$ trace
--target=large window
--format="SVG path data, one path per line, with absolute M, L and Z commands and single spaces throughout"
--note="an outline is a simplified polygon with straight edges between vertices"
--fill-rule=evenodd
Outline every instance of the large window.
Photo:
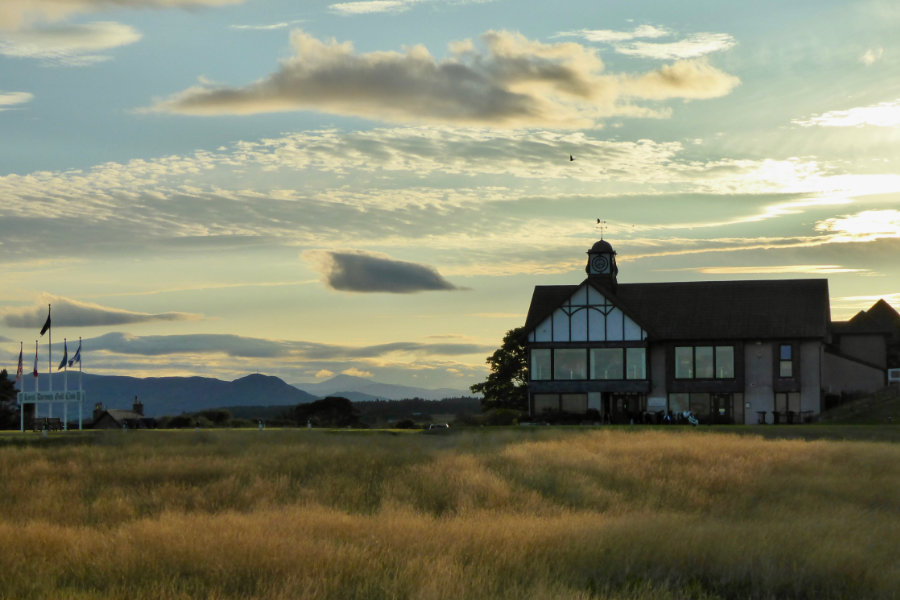
M 554 352 L 554 366 L 553 371 L 555 380 L 582 380 L 587 379 L 587 354 L 585 348 L 577 348 L 573 349 L 556 349 Z
M 560 380 L 643 380 L 647 378 L 646 347 L 607 347 L 605 348 L 581 348 L 531 349 L 530 354 L 530 380 L 535 381 Z
M 626 348 L 626 379 L 639 380 L 646 379 L 646 349 L 642 347 L 635 347 L 633 348 Z
M 594 348 L 590 350 L 591 379 L 604 380 L 620 380 L 624 378 L 623 375 L 624 366 L 623 361 L 623 348 Z
M 548 380 L 552 379 L 551 372 L 551 349 L 531 349 L 531 355 L 530 376 L 532 380 Z
M 734 346 L 677 346 L 675 350 L 675 379 L 731 379 L 735 378 L 734 369 Z

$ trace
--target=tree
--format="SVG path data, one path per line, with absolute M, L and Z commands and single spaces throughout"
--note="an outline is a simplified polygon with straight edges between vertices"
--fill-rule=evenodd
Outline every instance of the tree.
M 18 408 L 16 405 L 16 392 L 15 381 L 9 379 L 6 368 L 0 371 L 0 429 L 18 428 L 19 424 L 18 415 Z
M 528 411 L 527 386 L 528 372 L 524 328 L 516 328 L 508 331 L 504 337 L 501 347 L 486 359 L 491 371 L 486 380 L 470 387 L 471 392 L 483 394 L 482 405 L 483 410 L 502 408 Z
M 296 406 L 292 411 L 292 417 L 300 427 L 309 424 L 322 427 L 338 427 L 359 426 L 359 417 L 350 400 L 342 397 L 328 397 L 309 403 L 303 403 Z

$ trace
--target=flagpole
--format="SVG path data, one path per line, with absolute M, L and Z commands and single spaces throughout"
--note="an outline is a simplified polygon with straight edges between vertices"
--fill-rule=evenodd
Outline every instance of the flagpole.
M 83 369 L 81 355 L 82 338 L 79 336 L 78 356 L 79 368 L 79 395 L 78 393 L 79 401 L 79 430 L 82 430 L 83 418 Z
M 17 373 L 17 378 L 19 385 L 19 391 L 24 394 L 24 383 L 23 360 L 23 341 L 20 341 L 20 351 L 18 368 Z M 18 396 L 23 400 L 19 402 L 20 422 L 20 432 L 24 432 L 24 395 Z
M 68 390 L 67 379 L 68 366 L 67 347 L 67 341 L 64 337 L 64 355 L 63 359 L 64 373 L 64 381 L 63 424 L 63 430 L 67 432 L 68 416 L 68 398 L 67 394 Z
M 39 393 L 39 379 L 38 360 L 39 354 L 38 339 L 35 342 L 35 353 L 33 373 L 35 385 L 35 401 L 33 411 L 33 421 L 37 416 L 37 412 Z
M 53 402 L 52 398 L 53 386 L 52 355 L 52 334 L 51 309 L 51 305 L 48 303 L 48 317 L 47 321 L 48 325 L 48 371 L 49 381 L 48 383 L 49 387 L 48 389 L 51 396 L 51 399 L 48 405 L 48 417 L 52 418 L 53 414 Z

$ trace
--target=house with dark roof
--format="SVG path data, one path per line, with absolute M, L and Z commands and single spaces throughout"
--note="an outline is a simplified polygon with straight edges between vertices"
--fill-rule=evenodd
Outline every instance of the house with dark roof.
M 811 419 L 822 410 L 827 395 L 873 391 L 886 384 L 890 314 L 877 303 L 869 317 L 856 317 L 845 325 L 831 322 L 828 283 L 826 279 L 760 280 L 654 283 L 619 283 L 614 249 L 602 239 L 588 251 L 587 278 L 578 285 L 536 286 L 524 327 L 529 361 L 529 408 L 533 416 L 549 413 L 589 414 L 608 422 L 651 421 L 688 416 L 704 422 L 743 423 L 799 422 Z
M 101 403 L 96 404 L 93 413 L 93 421 L 91 427 L 94 429 L 149 429 L 156 428 L 157 424 L 156 419 L 144 416 L 144 405 L 135 397 L 131 410 L 119 409 L 105 409 Z

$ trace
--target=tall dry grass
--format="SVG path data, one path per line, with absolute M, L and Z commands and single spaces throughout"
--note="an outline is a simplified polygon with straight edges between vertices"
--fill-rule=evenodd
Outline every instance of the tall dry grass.
M 549 430 L 471 432 L 451 436 L 349 434 L 301 431 L 227 432 L 114 432 L 0 446 L 0 598 L 366 598 L 894 598 L 900 588 L 900 563 L 896 560 L 900 530 L 900 444 L 790 441 L 687 432 L 604 430 L 581 432 Z

